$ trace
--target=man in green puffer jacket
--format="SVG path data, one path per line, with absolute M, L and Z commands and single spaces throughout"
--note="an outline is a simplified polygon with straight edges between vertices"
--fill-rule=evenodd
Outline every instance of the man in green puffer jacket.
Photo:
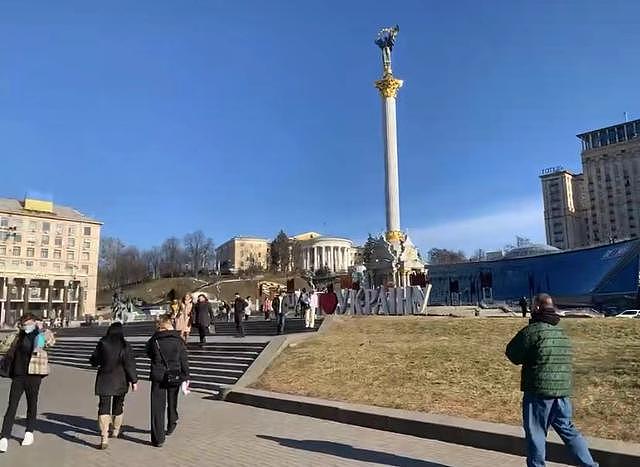
M 521 389 L 523 393 L 523 425 L 526 438 L 528 467 L 544 467 L 545 462 L 546 439 L 549 425 L 554 428 L 581 467 L 595 467 L 599 466 L 592 458 L 585 440 L 572 423 L 572 409 L 570 398 L 572 387 L 571 343 L 563 328 L 558 325 L 561 317 L 556 313 L 551 296 L 544 294 L 540 294 L 535 297 L 531 312 L 532 316 L 528 326 L 519 331 L 506 347 L 506 355 L 513 364 L 522 365 L 521 378 Z

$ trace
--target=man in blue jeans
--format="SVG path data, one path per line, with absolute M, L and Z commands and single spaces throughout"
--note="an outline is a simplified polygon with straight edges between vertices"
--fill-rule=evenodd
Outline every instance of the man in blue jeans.
M 528 325 L 517 333 L 507 346 L 506 355 L 513 364 L 522 365 L 521 378 L 521 389 L 523 393 L 523 425 L 526 438 L 528 467 L 545 467 L 546 438 L 549 426 L 553 427 L 565 444 L 580 467 L 595 467 L 599 466 L 592 458 L 585 440 L 572 423 L 572 409 L 570 398 L 572 387 L 572 357 L 570 341 L 563 328 L 559 326 L 560 316 L 556 313 L 552 298 L 547 294 L 540 294 L 535 297 L 531 312 L 531 319 Z

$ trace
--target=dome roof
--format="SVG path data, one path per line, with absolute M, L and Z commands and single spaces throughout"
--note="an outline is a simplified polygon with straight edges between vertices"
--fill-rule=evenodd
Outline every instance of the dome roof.
M 515 248 L 505 253 L 504 258 L 516 258 L 534 256 L 550 254 L 559 252 L 563 251 L 555 247 L 549 245 L 543 244 L 532 244 Z

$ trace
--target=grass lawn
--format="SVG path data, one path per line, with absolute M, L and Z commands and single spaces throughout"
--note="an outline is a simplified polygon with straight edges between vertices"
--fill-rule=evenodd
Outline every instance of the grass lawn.
M 519 389 L 519 368 L 511 364 L 504 355 L 506 345 L 513 335 L 527 323 L 524 319 L 504 318 L 457 319 L 452 318 L 398 317 L 340 317 L 327 334 L 316 336 L 284 351 L 265 373 L 255 387 L 272 391 L 434 413 L 446 414 L 517 425 L 521 423 L 521 393 Z M 585 434 L 605 438 L 640 442 L 638 419 L 640 412 L 640 320 L 607 318 L 603 319 L 566 319 L 561 322 L 571 336 L 574 349 L 574 402 L 576 424 Z

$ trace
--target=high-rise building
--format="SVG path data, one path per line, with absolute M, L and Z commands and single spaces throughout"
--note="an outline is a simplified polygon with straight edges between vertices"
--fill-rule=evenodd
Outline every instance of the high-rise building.
M 99 244 L 101 223 L 84 215 L 72 208 L 56 205 L 52 202 L 29 198 L 22 200 L 0 198 L 0 327 L 4 324 L 13 325 L 18 317 L 28 311 L 44 318 L 81 319 L 85 313 L 95 314 Z
M 640 119 L 576 135 L 582 143 L 582 174 L 574 174 L 569 171 L 559 168 L 545 170 L 541 176 L 544 204 L 547 241 L 550 245 L 565 249 L 594 245 L 625 239 L 640 237 Z

